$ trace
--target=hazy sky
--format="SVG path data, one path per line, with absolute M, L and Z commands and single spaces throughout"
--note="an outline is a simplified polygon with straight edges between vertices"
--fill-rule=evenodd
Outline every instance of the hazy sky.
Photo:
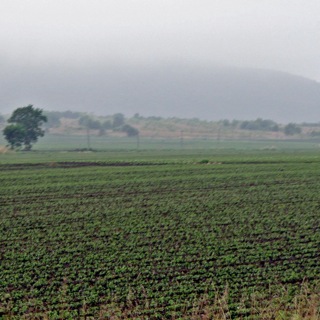
M 34 64 L 73 64 L 77 66 L 116 63 L 120 62 L 151 63 L 176 60 L 195 61 L 203 63 L 216 63 L 276 69 L 287 71 L 320 80 L 320 0 L 151 0 L 0 0 L 0 29 L 1 59 L 3 63 Z
M 320 0 L 314 0 L 87 0 L 0 0 L 0 68 L 10 73 L 10 68 L 30 68 L 86 70 L 108 66 L 132 64 L 146 66 L 178 62 L 207 65 L 228 65 L 281 70 L 320 81 Z

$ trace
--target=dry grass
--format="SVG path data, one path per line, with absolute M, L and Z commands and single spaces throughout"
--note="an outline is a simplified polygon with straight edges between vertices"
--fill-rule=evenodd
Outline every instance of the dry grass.
M 143 302 L 135 300 L 133 293 L 129 293 L 126 302 L 121 304 L 114 302 L 101 305 L 98 312 L 94 315 L 89 311 L 89 308 L 84 301 L 82 308 L 75 314 L 64 301 L 65 287 L 65 283 L 61 290 L 61 310 L 52 314 L 49 312 L 38 312 L 30 313 L 20 316 L 16 316 L 12 310 L 13 304 L 9 300 L 7 305 L 0 306 L 3 314 L 0 313 L 0 319 L 7 320 L 22 319 L 26 320 L 37 319 L 49 320 L 54 319 L 67 319 L 100 320 L 105 319 L 116 320 L 161 319 L 180 320 L 184 319 L 197 320 L 224 320 L 235 319 L 268 320 L 320 320 L 320 294 L 318 285 L 310 287 L 307 283 L 303 283 L 298 294 L 292 297 L 288 289 L 284 287 L 267 300 L 264 294 L 256 292 L 249 295 L 245 295 L 241 298 L 236 311 L 230 311 L 229 296 L 228 286 L 221 294 L 216 294 L 214 300 L 208 298 L 208 295 L 205 294 L 195 301 L 192 306 L 179 307 L 175 310 L 170 309 L 170 312 L 160 305 L 151 307 L 147 298 Z
M 4 146 L 0 146 L 0 154 L 7 154 L 5 153 L 13 152 L 13 151 Z
M 207 320 L 213 319 L 217 320 L 240 319 L 277 320 L 320 320 L 320 292 L 315 292 L 306 284 L 302 284 L 300 292 L 291 299 L 288 289 L 285 288 L 267 301 L 260 293 L 255 293 L 242 298 L 237 311 L 237 315 L 232 315 L 228 304 L 229 296 L 228 288 L 221 294 L 216 295 L 214 301 L 208 299 L 207 295 L 202 296 L 199 300 L 195 302 L 191 309 L 187 307 L 185 310 L 173 311 L 169 317 L 159 309 L 157 319 L 170 319 L 172 320 L 185 319 L 198 320 L 196 319 Z M 149 319 L 150 317 L 143 317 L 143 311 L 148 310 L 148 301 L 142 305 L 135 305 L 134 300 L 128 302 L 126 308 L 121 308 L 115 304 L 101 307 L 99 315 L 96 319 L 124 320 L 127 319 Z

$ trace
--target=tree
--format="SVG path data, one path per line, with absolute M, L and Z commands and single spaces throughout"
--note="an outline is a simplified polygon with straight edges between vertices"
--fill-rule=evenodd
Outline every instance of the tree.
M 122 131 L 126 133 L 128 137 L 133 137 L 139 135 L 139 130 L 135 128 L 128 124 L 126 124 L 122 126 Z
M 102 125 L 103 129 L 107 130 L 112 129 L 113 126 L 111 121 L 109 120 L 107 120 L 103 122 Z
M 6 126 L 5 129 L 4 128 L 3 133 L 6 139 L 9 143 L 11 149 L 20 148 L 23 144 L 25 133 L 25 129 L 22 125 L 18 124 L 13 124 Z
M 122 113 L 118 113 L 113 115 L 113 129 L 115 129 L 119 128 L 125 124 L 125 118 L 123 114 Z
M 32 104 L 27 106 L 16 109 L 8 120 L 11 124 L 5 127 L 3 133 L 10 146 L 12 149 L 17 148 L 24 146 L 24 150 L 28 151 L 31 150 L 33 143 L 37 142 L 38 138 L 44 136 L 45 131 L 41 127 L 43 123 L 47 122 L 47 117 L 42 114 L 42 109 L 34 108 Z
M 286 135 L 290 135 L 299 134 L 301 133 L 301 128 L 297 125 L 293 123 L 291 123 L 287 124 L 284 128 L 284 132 Z
M 257 119 L 252 121 L 243 121 L 240 125 L 240 129 L 250 130 L 269 131 L 279 131 L 279 127 L 278 126 L 274 121 L 270 120 L 264 120 L 260 118 Z
M 47 129 L 59 127 L 61 124 L 61 120 L 60 122 L 61 116 L 61 112 L 51 111 L 50 111 L 43 112 L 47 118 L 47 123 L 45 124 L 45 128 Z
M 85 115 L 79 118 L 79 124 L 84 126 L 89 129 L 101 129 L 101 123 L 97 120 L 92 119 L 90 116 L 86 115 Z

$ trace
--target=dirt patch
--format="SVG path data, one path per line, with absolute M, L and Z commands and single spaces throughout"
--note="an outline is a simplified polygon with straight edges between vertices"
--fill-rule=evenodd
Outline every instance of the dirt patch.
M 26 163 L 14 164 L 6 164 L 0 165 L 0 168 L 7 170 L 21 170 L 35 168 L 70 168 L 91 167 L 99 166 L 108 167 L 114 167 L 137 166 L 145 166 L 158 165 L 162 165 L 167 164 L 163 162 L 159 163 L 153 162 L 50 162 L 46 163 L 32 163 L 24 164 Z
M 4 146 L 0 146 L 0 154 L 4 154 L 7 153 L 12 152 L 10 149 Z

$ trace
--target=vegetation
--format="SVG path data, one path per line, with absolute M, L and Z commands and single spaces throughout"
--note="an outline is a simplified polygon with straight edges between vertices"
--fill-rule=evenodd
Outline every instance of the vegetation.
M 271 131 L 279 131 L 279 127 L 278 124 L 271 120 L 264 120 L 260 118 L 257 119 L 253 121 L 244 121 L 240 124 L 240 128 L 243 129 L 248 130 L 252 130 Z
M 79 124 L 82 126 L 86 127 L 87 129 L 98 130 L 98 135 L 100 136 L 105 135 L 107 130 L 112 130 L 115 132 L 124 132 L 129 137 L 133 137 L 138 135 L 140 131 L 136 128 L 126 123 L 125 122 L 125 118 L 123 114 L 119 113 L 118 113 L 114 115 L 113 114 L 112 120 L 104 120 L 103 122 L 100 120 L 94 119 L 90 116 L 86 114 L 81 116 L 79 119 Z
M 2 155 L 0 159 L 0 220 L 0 276 L 0 313 L 11 319 L 31 318 L 65 319 L 69 318 L 160 319 L 270 319 L 319 319 L 319 247 L 320 243 L 319 204 L 320 200 L 318 175 L 320 164 L 318 153 L 238 152 L 198 152 L 181 153 L 169 152 L 69 153 L 56 154 L 57 161 L 53 161 L 52 154 L 39 153 Z
M 79 118 L 79 124 L 86 127 L 86 128 L 91 129 L 101 129 L 101 125 L 100 121 L 92 119 L 91 117 L 87 115 L 84 115 Z
M 133 116 L 127 119 L 121 114 L 103 117 L 65 111 L 43 113 L 49 122 L 40 124 L 51 130 L 34 148 L 43 152 L 15 153 L 0 147 L 0 319 L 73 319 L 77 318 L 100 319 L 291 319 L 318 320 L 320 316 L 319 249 L 319 203 L 317 174 L 319 167 L 318 125 L 279 125 L 270 120 L 257 119 L 252 121 L 222 120 L 218 122 L 190 119 Z M 10 148 L 31 150 L 25 143 L 26 126 L 14 120 L 4 131 L 7 141 L 12 135 Z M 48 149 L 74 151 L 51 153 Z M 91 149 L 100 152 L 81 152 Z
M 40 109 L 35 108 L 31 105 L 16 109 L 8 120 L 8 122 L 13 124 L 7 126 L 3 131 L 3 133 L 11 148 L 12 149 L 19 148 L 24 145 L 24 150 L 28 151 L 31 150 L 33 144 L 37 142 L 38 138 L 44 136 L 44 131 L 41 127 L 43 123 L 47 122 L 47 117 L 41 113 L 44 112 Z
M 113 129 L 121 128 L 125 123 L 125 118 L 123 114 L 122 113 L 118 113 L 114 115 L 113 116 L 113 124 L 112 122 Z
M 0 125 L 4 123 L 5 123 L 5 117 L 4 116 L 0 114 Z
M 301 133 L 301 128 L 297 125 L 293 123 L 291 123 L 287 124 L 284 128 L 284 132 L 286 135 L 290 135 L 299 134 Z
M 139 130 L 135 128 L 128 124 L 126 124 L 121 127 L 121 130 L 126 133 L 128 137 L 133 137 L 138 135 L 139 134 Z
M 295 124 L 282 125 L 270 120 L 259 118 L 255 120 L 244 120 L 246 121 L 224 119 L 217 121 L 209 121 L 196 118 L 190 119 L 183 119 L 174 117 L 170 118 L 164 118 L 157 116 L 146 117 L 136 114 L 130 118 L 126 118 L 122 113 L 106 116 L 99 116 L 77 112 L 67 111 L 62 112 L 54 111 L 45 111 L 44 113 L 48 121 L 42 125 L 46 129 L 46 133 L 57 134 L 101 136 L 111 136 L 146 137 L 194 139 L 197 138 L 222 140 L 223 139 L 285 139 L 304 139 L 317 138 L 318 123 L 310 124 L 304 123 L 299 125 Z M 18 128 L 15 128 L 18 136 L 19 134 Z
M 44 114 L 47 118 L 47 122 L 45 124 L 45 128 L 47 129 L 59 127 L 61 124 L 61 117 L 62 117 L 60 112 L 50 111 L 45 111 Z
M 76 119 L 80 118 L 83 114 L 84 113 L 73 111 L 68 110 L 66 111 L 47 111 L 44 113 L 48 116 L 58 117 L 59 118 Z

